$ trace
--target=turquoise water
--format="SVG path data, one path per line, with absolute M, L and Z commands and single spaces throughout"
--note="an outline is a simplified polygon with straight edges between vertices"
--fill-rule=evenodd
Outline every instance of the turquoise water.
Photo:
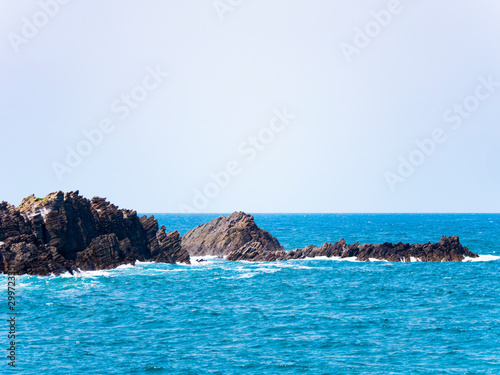
M 39 374 L 157 374 L 500 374 L 500 260 L 456 263 L 401 263 L 318 260 L 260 263 L 239 263 L 211 259 L 191 266 L 142 263 L 110 271 L 87 272 L 79 276 L 39 277 L 17 276 L 19 301 L 17 367 L 13 372 L 8 366 L 6 357 L 0 364 L 0 373 Z M 441 235 L 459 235 L 462 243 L 477 253 L 500 256 L 500 215 L 255 215 L 257 224 L 273 233 L 287 249 L 337 240 L 342 236 L 349 242 L 383 242 L 390 241 L 417 242 L 438 241 Z M 218 215 L 155 215 L 169 229 L 179 229 L 181 233 Z M 6 320 L 0 343 L 6 349 L 8 324 Z M 6 276 L 0 276 L 2 288 L 6 291 Z

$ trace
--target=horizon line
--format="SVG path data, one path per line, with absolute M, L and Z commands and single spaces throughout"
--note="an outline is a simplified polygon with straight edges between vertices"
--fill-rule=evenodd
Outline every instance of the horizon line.
M 162 214 L 185 215 L 222 215 L 231 214 L 235 212 L 243 212 L 249 214 L 271 214 L 282 215 L 286 214 L 299 215 L 316 214 L 320 215 L 333 214 L 343 214 L 347 215 L 356 214 L 374 214 L 381 215 L 404 214 L 476 214 L 487 215 L 489 214 L 496 215 L 500 214 L 500 212 L 255 212 L 247 211 L 217 212 L 207 212 L 191 213 L 169 212 L 143 212 L 138 210 L 134 210 L 137 212 L 143 214 Z

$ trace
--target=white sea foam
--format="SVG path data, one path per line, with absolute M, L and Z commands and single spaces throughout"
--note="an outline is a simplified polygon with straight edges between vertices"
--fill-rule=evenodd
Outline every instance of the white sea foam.
M 66 272 L 64 273 L 59 275 L 51 274 L 52 277 L 59 277 L 57 276 L 64 278 L 76 277 L 76 275 L 72 275 L 70 272 Z
M 410 257 L 411 262 L 422 262 L 422 260 L 420 258 Z
M 249 272 L 238 276 L 237 278 L 249 278 L 253 277 L 257 275 L 257 273 L 253 273 Z
M 478 258 L 466 257 L 465 258 L 463 261 L 464 262 L 480 262 L 495 261 L 500 259 L 500 256 L 490 255 L 479 255 L 479 257 Z
M 89 271 L 81 271 L 80 269 L 80 273 L 74 275 L 86 278 L 93 278 L 97 277 L 108 276 L 110 275 L 110 271 L 109 270 Z
M 73 274 L 73 275 L 68 272 L 65 273 L 58 276 L 65 278 L 80 278 L 78 277 L 85 278 L 92 278 L 106 276 L 111 276 L 111 273 L 115 270 L 105 270 L 87 271 L 83 271 L 79 269 L 78 270 L 78 271 Z M 126 267 L 124 268 L 128 268 L 130 267 Z
M 369 258 L 369 261 L 372 262 L 388 262 L 387 260 L 374 258 Z
M 252 270 L 251 268 L 246 268 L 242 266 L 240 266 L 236 268 L 236 271 L 241 272 L 253 271 Z
M 123 269 L 135 268 L 135 266 L 131 264 L 125 264 L 121 265 L 115 268 L 116 270 Z
M 263 267 L 255 269 L 257 271 L 261 271 L 265 273 L 273 273 L 277 272 L 281 270 L 281 268 L 261 268 Z
M 338 257 L 330 257 L 322 256 L 318 256 L 316 257 L 307 257 L 303 259 L 294 259 L 297 260 L 331 260 L 339 260 L 342 258 Z
M 220 277 L 223 279 L 240 279 L 251 278 L 257 275 L 257 273 L 248 272 L 240 275 L 237 275 L 229 277 Z

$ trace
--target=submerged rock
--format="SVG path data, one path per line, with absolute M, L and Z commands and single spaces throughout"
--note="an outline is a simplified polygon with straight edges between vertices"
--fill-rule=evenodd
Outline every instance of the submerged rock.
M 137 260 L 173 263 L 180 262 L 189 263 L 189 255 L 181 248 L 181 239 L 178 232 L 165 233 L 165 226 L 159 229 L 157 221 L 152 217 L 138 217 L 136 211 L 121 209 L 102 198 L 96 197 L 91 200 L 84 198 L 77 191 L 66 193 L 58 192 L 47 195 L 43 200 L 32 195 L 24 199 L 19 207 L 15 207 L 5 202 L 0 203 L 0 272 L 7 274 L 20 274 L 47 275 L 68 272 L 72 273 L 77 270 L 90 270 L 111 269 L 123 264 L 133 263 Z
M 182 245 L 188 252 L 192 256 L 202 256 L 206 255 L 215 256 L 225 256 L 234 251 L 241 251 L 247 245 L 251 243 L 257 243 L 261 245 L 262 251 L 273 251 L 284 250 L 277 239 L 268 232 L 258 227 L 255 222 L 253 216 L 240 212 L 235 212 L 227 217 L 221 216 L 213 220 L 206 224 L 201 225 L 187 232 L 182 239 Z

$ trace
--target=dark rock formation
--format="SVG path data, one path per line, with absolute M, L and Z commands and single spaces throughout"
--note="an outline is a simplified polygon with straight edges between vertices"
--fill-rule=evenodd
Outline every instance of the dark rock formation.
M 449 237 L 443 236 L 438 243 L 416 244 L 391 243 L 377 244 L 362 244 L 356 243 L 348 245 L 344 239 L 332 244 L 326 243 L 319 247 L 311 246 L 287 252 L 270 233 L 261 229 L 256 225 L 253 217 L 242 212 L 236 212 L 227 217 L 222 216 L 187 232 L 182 241 L 182 246 L 193 256 L 203 256 L 207 255 L 226 256 L 226 260 L 237 261 L 266 261 L 287 260 L 320 257 L 354 258 L 360 261 L 368 261 L 372 259 L 385 260 L 393 262 L 409 262 L 413 259 L 425 262 L 450 261 L 462 261 L 466 257 L 477 257 L 478 255 L 471 252 L 461 245 L 457 236 Z
M 156 236 L 160 247 L 158 251 L 152 252 L 152 260 L 156 262 L 163 263 L 167 263 L 178 262 L 183 263 L 190 264 L 190 257 L 188 253 L 181 245 L 181 238 L 178 231 L 166 233 L 164 225 L 158 231 Z M 168 261 L 170 258 L 172 261 Z
M 78 191 L 65 194 L 61 192 L 53 193 L 42 199 L 31 196 L 24 199 L 18 208 L 4 202 L 0 203 L 0 272 L 7 274 L 22 274 L 45 275 L 76 271 L 77 269 L 86 270 L 111 269 L 120 265 L 145 260 L 175 264 L 177 262 L 189 263 L 189 255 L 181 248 L 181 240 L 178 232 L 165 233 L 165 227 L 158 228 L 158 224 L 154 217 L 138 217 L 136 211 L 119 209 L 102 198 L 95 197 L 91 201 L 79 195 Z
M 359 261 L 368 261 L 372 259 L 384 260 L 394 262 L 409 262 L 413 259 L 425 262 L 462 261 L 467 257 L 478 257 L 478 255 L 469 251 L 468 248 L 461 245 L 457 236 L 447 237 L 444 235 L 438 243 L 416 244 L 404 244 L 400 242 L 395 244 L 390 243 L 378 244 L 361 244 L 355 243 L 348 246 L 343 238 L 334 244 L 326 243 L 320 247 L 310 246 L 303 249 L 298 249 L 288 252 L 280 250 L 276 251 L 269 251 L 263 248 L 258 243 L 250 243 L 243 247 L 233 251 L 227 256 L 227 260 L 264 261 L 287 260 L 320 257 L 355 258 Z
M 253 217 L 242 212 L 236 212 L 227 217 L 223 216 L 190 230 L 182 239 L 177 231 L 167 233 L 163 225 L 160 229 L 154 216 L 138 218 L 136 211 L 121 209 L 99 197 L 89 200 L 80 196 L 77 192 L 64 193 L 60 192 L 50 194 L 43 199 L 32 196 L 25 198 L 17 208 L 5 202 L 0 203 L 0 272 L 6 274 L 19 274 L 46 275 L 83 270 L 109 269 L 139 260 L 174 264 L 178 262 L 190 264 L 189 255 L 196 256 L 214 255 L 233 261 L 266 261 L 287 260 L 320 257 L 354 258 L 360 261 L 375 259 L 397 262 L 407 262 L 413 259 L 425 262 L 452 261 L 462 261 L 466 257 L 478 257 L 461 244 L 457 236 L 449 237 L 443 236 L 438 243 L 416 244 L 411 245 L 407 243 L 362 244 L 356 243 L 348 245 L 343 239 L 335 243 L 326 243 L 319 247 L 311 246 L 286 252 L 275 237 L 257 226 Z
M 239 251 L 245 249 L 248 244 L 253 243 L 260 244 L 262 251 L 285 251 L 277 239 L 268 232 L 258 227 L 255 222 L 253 217 L 242 212 L 236 212 L 227 217 L 221 216 L 213 220 L 206 224 L 201 225 L 191 230 L 184 235 L 182 239 L 182 247 L 187 250 L 190 255 L 195 256 L 211 255 L 214 256 L 224 256 L 234 251 Z

